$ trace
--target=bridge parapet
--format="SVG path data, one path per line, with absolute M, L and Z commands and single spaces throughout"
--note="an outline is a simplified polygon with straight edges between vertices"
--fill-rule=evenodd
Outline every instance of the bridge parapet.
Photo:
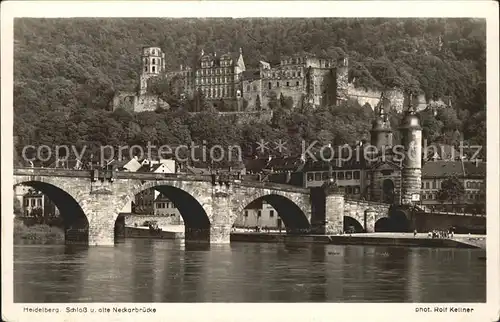
M 375 222 L 381 218 L 388 217 L 389 213 L 390 204 L 362 200 L 350 199 L 344 199 L 344 216 L 348 216 L 358 221 L 366 232 L 374 232 L 375 226 Z

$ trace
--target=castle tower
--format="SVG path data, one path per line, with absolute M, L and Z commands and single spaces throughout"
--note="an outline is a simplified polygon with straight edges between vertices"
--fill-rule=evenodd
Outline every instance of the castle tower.
M 407 109 L 401 124 L 400 131 L 402 138 L 402 143 L 405 151 L 404 156 L 401 183 L 401 205 L 408 205 L 413 203 L 411 202 L 418 202 L 420 197 L 421 183 L 421 171 L 422 165 L 421 161 L 422 155 L 422 130 L 416 113 L 411 94 L 410 93 L 407 103 Z
M 156 77 L 160 75 L 165 69 L 165 55 L 159 47 L 143 47 L 142 57 L 142 70 L 140 78 L 140 94 L 142 95 L 146 93 L 147 89 L 147 81 L 152 77 Z
M 349 58 L 345 57 L 339 61 L 338 60 L 336 71 L 336 95 L 337 105 L 339 105 L 342 101 L 346 101 L 348 98 L 348 59 Z
M 372 124 L 371 135 L 371 145 L 376 147 L 379 152 L 388 147 L 392 147 L 393 143 L 393 135 L 391 125 L 386 111 L 390 108 L 390 101 L 382 95 L 380 101 L 377 108 L 378 112 L 375 119 Z

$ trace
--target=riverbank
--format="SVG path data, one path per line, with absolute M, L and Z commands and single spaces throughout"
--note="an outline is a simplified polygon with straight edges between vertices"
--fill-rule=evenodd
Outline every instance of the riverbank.
M 14 236 L 13 240 L 14 244 L 65 244 L 65 237 L 64 230 L 61 228 L 45 225 L 37 225 L 27 226 L 22 222 L 18 220 L 14 220 Z
M 479 235 L 455 235 L 454 238 L 430 238 L 425 234 L 418 234 L 415 238 L 412 233 L 361 233 L 349 235 L 304 235 L 302 236 L 271 233 L 236 232 L 231 234 L 231 242 L 268 242 L 305 243 L 313 243 L 343 245 L 367 245 L 390 246 L 421 247 L 444 248 L 486 248 L 486 237 Z

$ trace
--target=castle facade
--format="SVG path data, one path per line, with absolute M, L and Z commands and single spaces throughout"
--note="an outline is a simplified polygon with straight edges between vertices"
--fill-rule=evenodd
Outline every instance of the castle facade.
M 309 54 L 298 54 L 282 58 L 279 64 L 273 67 L 269 62 L 260 61 L 257 68 L 247 69 L 241 47 L 239 52 L 222 54 L 201 52 L 191 66 L 182 66 L 177 70 L 168 72 L 165 68 L 165 55 L 159 47 L 144 47 L 142 51 L 142 69 L 139 81 L 139 88 L 137 92 L 121 92 L 116 94 L 112 103 L 113 110 L 120 107 L 136 112 L 168 108 L 168 104 L 155 95 L 148 92 L 148 83 L 151 78 L 162 76 L 175 83 L 183 97 L 193 98 L 195 94 L 203 95 L 204 99 L 216 109 L 223 103 L 231 102 L 233 107 L 232 111 L 259 111 L 269 109 L 269 103 L 282 97 L 289 100 L 293 108 L 300 108 L 306 104 L 313 107 L 339 105 L 342 101 L 355 100 L 361 105 L 368 104 L 373 110 L 379 103 L 382 96 L 390 101 L 390 109 L 402 112 L 405 96 L 402 90 L 395 88 L 382 91 L 371 89 L 359 88 L 349 81 L 349 61 L 347 57 L 338 60 Z M 417 110 L 424 109 L 428 104 L 422 94 L 418 99 Z

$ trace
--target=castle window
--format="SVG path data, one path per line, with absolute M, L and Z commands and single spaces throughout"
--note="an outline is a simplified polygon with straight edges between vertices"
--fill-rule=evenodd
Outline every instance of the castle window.
M 292 72 L 292 76 L 295 77 L 296 77 L 296 72 Z
M 290 86 L 289 82 L 287 82 L 286 85 L 288 88 Z
M 155 66 L 152 66 L 152 72 L 155 73 Z
M 298 75 L 298 77 L 301 77 L 301 72 L 299 70 Z
M 327 67 L 329 67 L 329 62 L 326 62 L 325 67 L 329 68 Z
M 268 88 L 271 89 L 272 87 L 272 85 L 270 81 L 268 84 Z
M 270 216 L 271 218 L 274 217 L 274 211 L 272 210 L 270 210 L 269 214 L 269 218 Z
M 340 180 L 344 180 L 344 172 L 338 172 L 338 179 Z
M 280 87 L 280 85 L 278 81 L 277 83 L 277 87 Z
M 149 71 L 148 70 L 148 67 L 146 65 L 145 67 L 145 72 Z
M 352 178 L 352 173 L 351 171 L 347 171 L 345 175 L 346 180 L 351 180 Z
M 298 80 L 296 83 L 296 86 L 300 86 L 300 82 Z
M 152 59 L 152 64 L 156 64 L 155 58 Z
M 249 85 L 247 85 L 247 91 L 250 92 L 250 90 L 251 86 Z
M 313 181 L 314 180 L 313 173 L 307 173 L 307 181 Z
M 360 179 L 360 171 L 354 171 L 353 174 L 354 179 Z

